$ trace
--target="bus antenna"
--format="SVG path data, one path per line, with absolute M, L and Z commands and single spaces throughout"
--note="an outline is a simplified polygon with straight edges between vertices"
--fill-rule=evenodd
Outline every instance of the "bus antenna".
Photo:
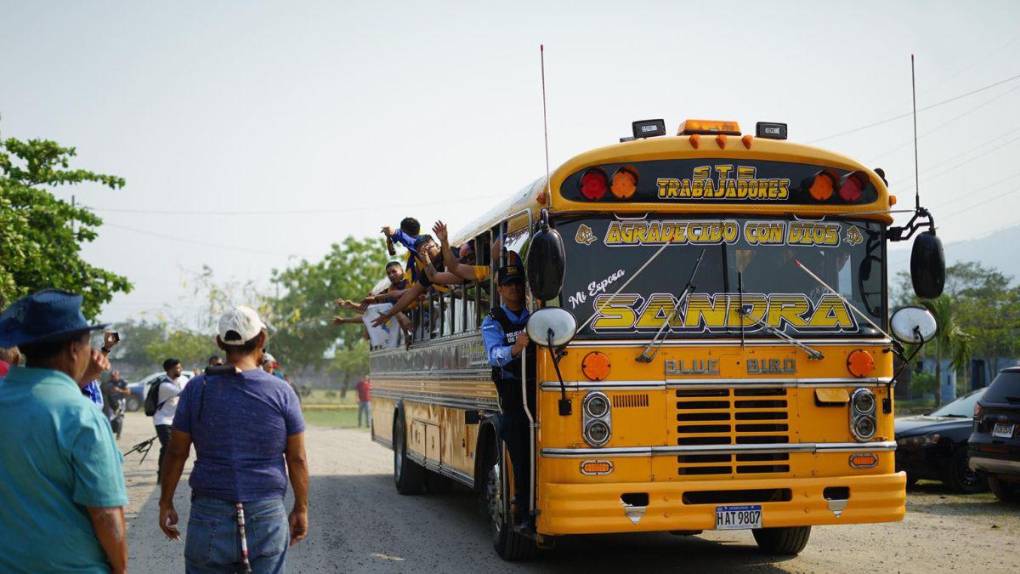
M 544 53 L 544 44 L 540 44 L 541 88 L 542 86 L 543 119 L 544 135 L 545 157 L 546 179 L 546 199 L 551 201 L 551 187 L 549 161 L 549 145 L 547 115 L 547 104 L 545 80 Z
M 910 89 L 914 102 L 914 210 L 921 210 L 921 181 L 918 175 L 917 160 L 917 82 L 914 78 L 914 54 L 910 54 Z

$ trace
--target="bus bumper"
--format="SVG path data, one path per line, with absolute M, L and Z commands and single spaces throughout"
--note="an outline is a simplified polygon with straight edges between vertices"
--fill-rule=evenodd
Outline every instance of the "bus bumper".
M 541 508 L 537 522 L 538 533 L 548 535 L 703 530 L 714 530 L 716 506 L 762 505 L 762 527 L 781 527 L 902 521 L 905 511 L 905 472 L 878 475 L 742 480 L 587 484 L 545 483 L 541 485 Z M 789 500 L 777 502 L 755 502 L 748 492 L 773 490 Z M 643 500 L 646 493 L 648 504 L 644 507 L 624 504 L 624 500 Z M 849 489 L 849 497 L 827 500 L 825 494 L 844 493 Z

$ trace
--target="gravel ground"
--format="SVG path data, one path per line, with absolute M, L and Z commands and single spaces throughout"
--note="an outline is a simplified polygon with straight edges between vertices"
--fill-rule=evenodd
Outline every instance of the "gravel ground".
M 804 553 L 788 560 L 760 556 L 749 532 L 709 532 L 692 538 L 663 535 L 614 535 L 562 540 L 555 551 L 544 553 L 536 562 L 510 565 L 499 560 L 490 547 L 486 525 L 470 495 L 462 492 L 406 497 L 397 494 L 392 484 L 390 451 L 371 442 L 364 431 L 309 427 L 307 439 L 311 468 L 310 537 L 289 551 L 288 572 L 332 572 L 599 572 L 640 570 L 659 572 L 737 571 L 742 572 L 916 572 L 921 573 L 952 572 L 1015 573 L 1020 571 L 1020 556 L 1015 549 L 1020 536 L 1020 507 L 1000 504 L 989 494 L 966 496 L 951 494 L 935 483 L 922 484 L 908 495 L 908 515 L 903 523 L 816 528 Z M 124 461 L 131 501 L 129 515 L 130 567 L 133 572 L 183 572 L 183 544 L 170 543 L 159 531 L 154 451 L 141 467 L 135 454 Z M 132 412 L 121 441 L 122 450 L 154 434 L 150 419 Z M 178 490 L 176 505 L 184 525 L 187 521 L 188 489 L 184 483 Z

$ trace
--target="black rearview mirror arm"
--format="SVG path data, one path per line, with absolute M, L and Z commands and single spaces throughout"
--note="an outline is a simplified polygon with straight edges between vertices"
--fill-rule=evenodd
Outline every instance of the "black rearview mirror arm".
M 558 402 L 559 416 L 570 416 L 572 413 L 572 404 L 570 400 L 566 395 L 565 386 L 560 370 L 559 363 L 564 353 L 560 350 L 555 348 L 552 343 L 553 339 L 553 332 L 550 328 L 547 335 L 548 337 L 548 348 L 552 358 L 554 366 L 560 385 L 561 397 Z

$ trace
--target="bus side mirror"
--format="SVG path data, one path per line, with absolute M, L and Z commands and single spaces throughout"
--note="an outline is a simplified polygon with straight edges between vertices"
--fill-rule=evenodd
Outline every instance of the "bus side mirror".
M 890 321 L 892 333 L 895 338 L 903 343 L 919 345 L 928 342 L 936 335 L 938 327 L 936 319 L 928 310 L 921 307 L 908 306 L 899 309 L 893 313 Z
M 915 294 L 919 297 L 929 299 L 939 297 L 943 291 L 946 273 L 943 247 L 940 239 L 933 233 L 929 231 L 921 232 L 915 239 L 912 248 L 910 263 L 911 280 Z
M 565 270 L 565 249 L 562 238 L 558 231 L 549 227 L 544 221 L 532 238 L 528 250 L 526 265 L 526 275 L 533 297 L 543 301 L 549 301 L 555 299 L 559 294 L 562 288 Z

